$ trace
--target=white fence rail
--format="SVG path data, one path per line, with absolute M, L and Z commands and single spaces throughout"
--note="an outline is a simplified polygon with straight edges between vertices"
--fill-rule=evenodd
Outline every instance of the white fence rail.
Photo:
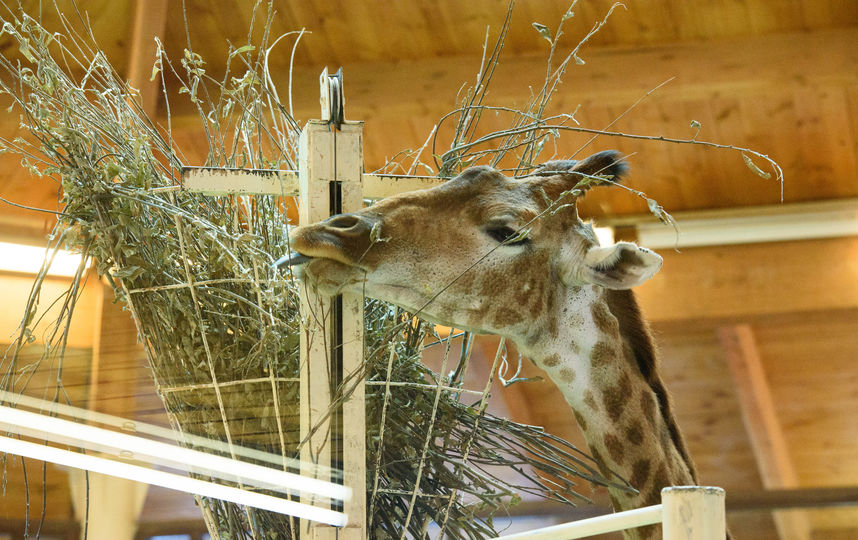
M 725 493 L 723 489 L 715 487 L 683 486 L 663 488 L 662 493 L 662 504 L 552 526 L 540 529 L 498 537 L 498 540 L 557 540 L 581 538 L 661 523 L 663 527 L 663 539 L 668 540 L 724 540 L 726 535 L 725 510 Z

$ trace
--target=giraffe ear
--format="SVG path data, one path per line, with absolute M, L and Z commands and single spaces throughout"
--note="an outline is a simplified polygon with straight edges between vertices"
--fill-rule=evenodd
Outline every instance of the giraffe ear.
M 629 242 L 619 242 L 611 246 L 603 247 L 593 247 L 588 250 L 584 258 L 583 267 L 579 269 L 580 277 L 587 282 L 611 289 L 628 289 L 641 284 L 653 276 L 660 270 L 663 260 L 658 254 Z

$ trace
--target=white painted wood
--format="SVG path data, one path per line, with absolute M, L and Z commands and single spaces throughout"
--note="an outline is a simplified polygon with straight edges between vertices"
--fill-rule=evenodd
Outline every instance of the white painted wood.
M 723 489 L 715 487 L 693 486 L 666 487 L 662 491 L 663 521 L 663 539 L 668 540 L 724 540 L 726 535 L 725 508 L 725 493 Z
M 438 186 L 446 183 L 449 179 L 430 176 L 411 176 L 384 174 L 363 174 L 363 196 L 367 199 L 380 199 L 401 193 L 422 189 L 426 189 Z
M 345 389 L 352 389 L 350 396 L 343 404 L 343 470 L 346 485 L 352 486 L 352 498 L 345 503 L 344 510 L 350 520 L 346 530 L 340 532 L 339 540 L 357 540 L 366 538 L 366 439 L 364 366 L 364 299 L 362 295 L 344 293 L 342 297 L 343 359 L 342 380 L 346 381 Z M 361 178 L 363 166 L 363 149 L 362 144 L 363 122 L 347 122 L 335 133 L 336 151 L 336 179 L 341 182 L 343 212 L 357 211 L 363 208 Z
M 300 378 L 299 405 L 300 437 L 304 443 L 301 449 L 302 475 L 314 475 L 313 468 L 303 464 L 310 463 L 326 467 L 331 465 L 330 428 L 328 410 L 331 403 L 330 382 L 331 299 L 319 295 L 302 281 L 301 288 L 301 314 L 303 325 L 300 341 Z M 334 137 L 326 123 L 319 121 L 310 121 L 303 130 L 299 142 L 299 182 L 300 186 L 299 217 L 300 223 L 312 223 L 327 218 L 330 214 L 329 181 L 334 178 Z M 302 534 L 310 535 L 315 526 L 307 521 L 301 526 Z M 316 498 L 302 496 L 301 503 L 325 505 Z
M 237 169 L 202 167 L 183 167 L 180 187 L 184 190 L 214 196 L 237 194 L 242 195 L 254 194 L 258 195 L 299 196 L 299 176 L 296 171 L 265 169 Z M 362 198 L 376 200 L 400 193 L 433 187 L 444 184 L 448 179 L 425 176 L 386 175 L 369 173 L 362 173 L 360 177 Z
M 184 167 L 182 171 L 181 184 L 182 189 L 207 195 L 217 196 L 237 194 L 242 195 L 257 194 L 287 196 L 297 196 L 299 191 L 298 173 L 294 171 L 263 169 L 236 169 L 205 167 Z
M 659 523 L 662 518 L 662 505 L 656 505 L 618 513 L 595 517 L 514 534 L 498 537 L 497 540 L 549 540 L 581 538 Z

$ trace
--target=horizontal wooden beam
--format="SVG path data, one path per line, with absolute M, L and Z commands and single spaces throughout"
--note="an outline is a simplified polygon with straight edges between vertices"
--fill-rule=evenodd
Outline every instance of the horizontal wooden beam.
M 724 319 L 749 318 L 779 314 L 814 311 L 858 309 L 858 236 L 817 240 L 711 247 L 691 248 L 680 251 L 664 250 L 659 252 L 665 259 L 662 269 L 653 279 L 636 289 L 646 317 L 652 322 L 665 322 L 699 319 Z

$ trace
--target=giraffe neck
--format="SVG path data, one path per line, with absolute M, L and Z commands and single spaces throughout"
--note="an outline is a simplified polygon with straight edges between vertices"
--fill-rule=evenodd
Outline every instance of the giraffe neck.
M 587 287 L 570 292 L 558 323 L 562 329 L 550 343 L 540 343 L 531 356 L 557 385 L 572 408 L 593 455 L 604 468 L 604 474 L 609 469 L 623 477 L 637 490 L 636 494 L 613 488 L 609 489 L 615 510 L 626 510 L 660 503 L 660 490 L 666 486 L 696 484 L 696 474 L 670 409 L 665 388 L 656 370 L 654 347 L 631 291 L 609 291 Z M 642 538 L 661 533 L 656 527 L 638 529 L 629 537 Z

